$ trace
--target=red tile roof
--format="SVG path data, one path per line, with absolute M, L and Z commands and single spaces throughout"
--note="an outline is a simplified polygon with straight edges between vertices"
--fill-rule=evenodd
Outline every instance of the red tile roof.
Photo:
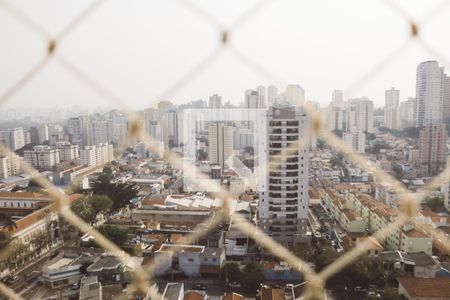
M 402 278 L 398 278 L 399 284 L 402 285 L 411 297 L 424 298 L 437 298 L 441 299 L 445 297 L 450 297 L 450 278 L 440 277 L 442 278 L 413 278 L 406 277 Z

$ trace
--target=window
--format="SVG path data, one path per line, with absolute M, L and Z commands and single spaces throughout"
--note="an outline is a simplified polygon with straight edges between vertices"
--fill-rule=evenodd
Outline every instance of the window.
M 217 259 L 215 258 L 213 258 L 213 262 L 217 262 Z
M 189 258 L 188 261 L 190 262 L 194 262 L 194 259 L 193 258 Z

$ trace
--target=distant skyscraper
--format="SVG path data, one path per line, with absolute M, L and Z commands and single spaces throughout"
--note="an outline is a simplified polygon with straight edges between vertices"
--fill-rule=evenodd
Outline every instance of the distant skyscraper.
M 342 139 L 344 143 L 348 148 L 353 150 L 359 153 L 364 153 L 365 151 L 365 135 L 363 132 L 359 131 L 360 132 L 344 132 L 342 135 Z
M 267 105 L 268 107 L 277 105 L 278 91 L 277 87 L 274 85 L 269 85 L 267 89 Z
M 222 102 L 222 97 L 220 95 L 216 94 L 210 96 L 209 101 L 209 106 L 207 106 L 211 109 L 218 109 L 223 107 Z
M 256 90 L 258 97 L 259 103 L 258 107 L 261 108 L 265 108 L 266 106 L 266 88 L 263 86 L 258 86 L 257 85 Z
M 407 128 L 415 126 L 414 125 L 414 114 L 415 110 L 416 102 L 415 98 L 411 97 L 409 97 L 407 101 L 400 102 L 399 114 L 400 124 L 400 129 L 403 129 Z
M 284 92 L 285 99 L 288 103 L 288 104 L 296 106 L 303 105 L 305 101 L 305 90 L 299 85 L 289 84 L 291 85 L 287 85 L 285 93 Z
M 448 136 L 445 124 L 437 124 L 427 123 L 420 132 L 419 141 L 420 152 L 419 157 L 419 161 L 421 173 L 422 176 L 433 176 L 438 174 L 445 168 L 447 159 L 447 144 Z
M 359 131 L 364 132 L 373 133 L 373 102 L 365 97 L 361 97 L 363 98 L 351 99 L 348 101 L 347 114 L 347 131 L 353 132 L 357 132 Z
M 68 142 L 58 142 L 57 141 L 56 146 L 59 151 L 59 155 L 60 161 L 66 161 L 75 160 L 73 159 L 79 158 L 79 146 L 77 145 L 73 145 Z
M 331 103 L 333 107 L 337 107 L 342 108 L 344 103 L 343 102 L 343 91 L 341 90 L 334 90 L 332 93 L 332 99 Z
M 445 74 L 444 78 L 443 97 L 443 121 L 448 123 L 449 121 L 450 123 L 450 76 L 449 76 Z
M 208 132 L 208 137 L 209 147 L 208 151 L 210 164 L 219 164 L 224 170 L 226 160 L 232 155 L 234 146 L 233 145 L 233 127 L 224 125 L 224 122 L 215 122 L 209 125 Z
M 328 128 L 330 131 L 339 130 L 345 130 L 345 126 L 346 122 L 345 117 L 345 112 L 343 98 L 343 92 L 340 90 L 334 90 L 332 94 L 332 99 L 327 109 L 327 118 Z
M 23 147 L 25 143 L 24 131 L 22 127 L 18 128 L 9 129 L 8 133 L 9 137 L 7 146 L 8 146 L 10 150 L 14 151 L 19 149 Z
M 258 212 L 260 229 L 282 244 L 292 249 L 300 244 L 309 243 L 307 235 L 308 201 L 308 183 L 309 157 L 307 147 L 300 147 L 299 140 L 307 135 L 308 119 L 301 107 L 270 107 L 267 113 L 267 163 L 268 173 L 259 185 L 266 190 L 260 193 Z
M 444 81 L 445 76 L 443 67 L 439 67 L 438 61 L 426 61 L 418 64 L 416 75 L 416 98 L 415 121 L 415 126 L 420 127 L 429 123 L 441 123 L 443 119 L 443 111 L 444 107 L 443 103 L 444 97 Z
M 390 129 L 399 129 L 399 96 L 400 92 L 394 88 L 393 87 L 389 90 L 386 90 L 385 95 L 384 121 L 386 127 Z

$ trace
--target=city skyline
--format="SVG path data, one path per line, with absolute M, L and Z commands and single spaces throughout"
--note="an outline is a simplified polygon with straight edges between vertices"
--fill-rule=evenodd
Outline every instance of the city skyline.
M 338 4 L 331 1 L 317 1 L 305 7 L 294 2 L 287 5 L 274 1 L 268 4 L 269 8 L 252 17 L 237 31 L 231 34 L 231 41 L 245 54 L 251 53 L 254 60 L 281 78 L 284 83 L 299 84 L 306 89 L 306 98 L 323 104 L 329 101 L 332 90 L 343 89 L 346 98 L 366 96 L 378 107 L 384 102 L 384 90 L 392 86 L 400 90 L 400 99 L 404 100 L 415 94 L 414 73 L 417 63 L 434 58 L 415 46 L 411 47 L 392 64 L 350 94 L 346 94 L 346 89 L 359 79 L 387 55 L 402 44 L 408 31 L 407 23 L 396 13 L 386 9 L 386 5 L 377 1 L 362 4 L 357 1 L 348 1 Z M 152 4 L 141 3 L 124 7 L 121 3 L 109 3 L 101 8 L 56 49 L 63 55 L 114 93 L 134 109 L 142 109 L 151 106 L 151 102 L 170 100 L 177 104 L 201 98 L 206 100 L 211 94 L 218 93 L 223 97 L 223 101 L 240 102 L 246 87 L 272 84 L 273 80 L 252 71 L 226 51 L 191 82 L 179 89 L 167 99 L 159 99 L 160 95 L 177 80 L 173 73 L 181 76 L 210 53 L 217 44 L 218 36 L 207 22 L 193 14 L 189 10 L 172 3 L 161 4 L 159 16 L 152 13 Z M 83 105 L 110 105 L 109 99 L 104 99 L 64 70 L 56 62 L 52 62 L 21 91 L 6 102 L 7 106 L 35 107 L 63 103 L 79 103 Z M 38 36 L 6 13 L 1 20 L 0 27 L 9 29 L 0 31 L 5 45 L 4 54 L 0 61 L 5 67 L 0 73 L 0 95 L 42 56 L 43 45 Z M 85 3 L 59 5 L 24 3 L 18 1 L 15 5 L 22 9 L 52 34 L 56 34 L 76 12 L 84 8 Z M 219 19 L 225 26 L 233 23 L 245 9 L 251 9 L 253 2 L 241 3 L 239 8 L 216 2 L 202 4 L 206 11 Z M 425 26 L 422 30 L 434 29 L 429 41 L 434 45 L 437 41 L 442 54 L 450 45 L 446 40 L 436 38 L 445 35 L 444 27 L 438 26 L 449 12 L 436 15 L 435 24 Z M 407 3 L 411 11 L 419 12 L 412 16 L 420 21 L 430 13 L 433 3 L 418 2 Z M 290 45 L 279 51 L 270 51 L 262 45 L 271 40 L 276 45 Z M 129 23 L 126 28 L 111 21 L 134 13 L 136 17 L 127 19 Z M 275 26 L 269 21 L 272 14 L 283 20 Z M 327 19 L 333 27 L 323 27 L 321 18 Z M 60 18 L 48 18 L 55 10 L 60 14 Z M 173 45 L 186 44 L 182 52 Z M 168 25 L 164 18 L 178 20 Z M 358 22 L 358 32 L 353 29 L 354 22 Z M 126 48 L 126 44 L 134 44 L 133 50 Z M 385 33 L 381 35 L 374 34 L 381 29 Z M 315 18 L 319 9 L 322 17 Z M 325 4 L 330 10 L 322 10 Z M 294 4 L 294 9 L 286 9 Z M 333 50 L 328 50 L 331 43 Z

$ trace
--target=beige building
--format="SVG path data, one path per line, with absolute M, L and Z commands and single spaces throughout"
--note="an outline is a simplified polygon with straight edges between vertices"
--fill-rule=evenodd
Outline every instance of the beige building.
M 215 122 L 209 126 L 208 131 L 209 152 L 209 156 L 210 164 L 219 164 L 224 170 L 226 160 L 232 155 L 233 151 L 233 128 L 225 125 L 221 122 Z
M 419 142 L 420 151 L 419 156 L 420 171 L 423 176 L 433 176 L 438 174 L 446 167 L 447 153 L 447 132 L 445 124 L 428 124 L 420 131 Z
M 45 145 L 33 146 L 33 150 L 24 150 L 24 158 L 27 163 L 36 169 L 40 171 L 46 170 L 50 170 L 60 162 L 59 154 L 59 150 Z

